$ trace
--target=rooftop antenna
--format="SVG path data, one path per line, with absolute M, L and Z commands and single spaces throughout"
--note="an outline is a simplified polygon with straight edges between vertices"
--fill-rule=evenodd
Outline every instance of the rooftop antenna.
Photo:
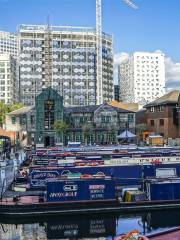
M 96 62 L 97 66 L 96 79 L 96 100 L 97 98 L 96 104 L 99 105 L 103 103 L 103 86 L 102 68 L 102 0 L 96 0 Z M 127 5 L 135 10 L 139 9 L 138 8 L 132 1 L 128 0 L 121 0 Z

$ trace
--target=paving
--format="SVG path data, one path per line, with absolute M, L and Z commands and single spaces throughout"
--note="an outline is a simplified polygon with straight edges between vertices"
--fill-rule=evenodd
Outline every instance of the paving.
M 1 164 L 0 169 L 0 196 L 6 191 L 8 187 L 12 182 L 13 181 L 18 169 L 20 165 L 23 161 L 25 156 L 23 151 L 22 150 L 17 153 L 19 153 L 19 157 L 18 161 L 15 162 L 15 156 L 13 155 L 11 155 L 11 159 L 9 160 L 4 160 L 3 163 L 1 159 L 0 161 Z M 4 161 L 6 164 L 6 166 L 3 165 Z

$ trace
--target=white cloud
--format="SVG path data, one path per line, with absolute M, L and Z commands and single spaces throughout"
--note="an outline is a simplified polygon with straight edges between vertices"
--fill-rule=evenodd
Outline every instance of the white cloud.
M 129 54 L 125 52 L 120 52 L 122 53 L 118 53 L 114 55 L 114 66 L 116 66 L 129 57 Z
M 173 62 L 173 61 L 170 57 L 166 57 L 165 60 L 166 76 L 166 84 L 167 90 L 180 89 L 180 63 L 177 63 Z
M 180 89 L 180 63 L 177 62 L 177 63 L 173 61 L 170 57 L 165 57 L 165 62 L 166 80 L 166 87 L 168 91 L 175 89 Z M 129 57 L 129 54 L 125 52 L 120 52 L 122 53 L 116 53 L 114 56 L 114 75 L 115 83 L 117 83 L 118 75 L 117 77 L 118 73 L 117 66 L 123 61 Z M 156 50 L 155 52 L 160 53 L 164 53 L 160 50 Z

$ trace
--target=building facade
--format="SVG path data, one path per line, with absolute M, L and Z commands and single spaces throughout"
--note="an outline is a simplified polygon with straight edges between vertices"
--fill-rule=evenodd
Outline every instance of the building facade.
M 17 84 L 17 63 L 15 59 L 9 54 L 0 54 L 0 101 L 5 103 L 6 104 L 11 104 L 16 102 L 17 101 L 16 86 L 17 88 L 16 82 Z
M 12 56 L 17 57 L 18 55 L 18 38 L 16 34 L 2 31 L 0 31 L 0 54 L 2 54 L 6 53 L 12 55 Z
M 17 136 L 19 137 L 18 141 L 25 143 L 26 138 L 26 143 L 34 145 L 39 143 L 43 146 L 52 146 L 62 140 L 66 145 L 68 141 L 79 141 L 85 144 L 91 144 L 95 143 L 102 144 L 106 144 L 117 143 L 117 139 L 116 136 L 123 131 L 128 128 L 130 131 L 135 132 L 135 112 L 128 110 L 112 106 L 106 103 L 99 105 L 72 107 L 63 107 L 63 99 L 56 91 L 51 88 L 46 88 L 36 99 L 36 103 L 35 107 L 25 107 L 7 114 L 6 119 L 6 131 L 12 130 L 15 131 Z M 59 120 L 63 121 L 69 126 L 65 133 L 63 139 L 62 136 L 57 137 L 57 134 L 53 127 L 55 122 Z
M 0 31 L 0 101 L 1 101 L 7 104 L 11 104 L 16 102 L 19 100 L 18 97 L 19 90 L 18 81 L 19 83 L 18 74 L 18 60 L 17 62 L 18 56 L 18 45 L 19 47 L 18 41 L 18 37 L 16 34 L 2 31 Z
M 146 114 L 145 112 L 147 129 L 151 133 L 163 136 L 166 139 L 170 138 L 174 139 L 180 137 L 180 118 L 179 114 L 180 100 L 180 91 L 176 90 L 173 91 L 154 101 L 144 106 L 146 109 Z
M 58 91 L 59 94 L 63 97 L 64 105 L 69 106 L 95 105 L 99 96 L 97 84 L 96 72 L 97 68 L 96 49 L 96 31 L 91 28 L 80 28 L 53 26 L 50 27 L 42 25 L 22 25 L 19 27 L 20 49 L 20 99 L 22 103 L 29 106 L 34 104 L 36 96 L 42 91 L 42 89 L 50 86 Z M 102 58 L 103 82 L 102 86 L 103 98 L 103 102 L 109 101 L 113 99 L 113 54 L 112 37 L 106 34 L 102 34 Z
M 165 93 L 165 71 L 164 54 L 160 53 L 139 52 L 135 52 L 132 56 L 122 62 L 119 66 L 119 74 L 120 96 L 120 100 L 124 102 L 137 102 L 142 106 L 164 95 Z

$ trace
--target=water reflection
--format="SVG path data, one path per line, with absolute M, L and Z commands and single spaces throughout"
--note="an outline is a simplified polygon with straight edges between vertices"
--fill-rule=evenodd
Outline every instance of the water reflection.
M 163 229 L 167 229 L 171 227 L 180 226 L 180 212 L 176 211 L 154 211 L 152 212 L 139 213 L 131 215 L 120 215 L 116 214 L 110 215 L 92 216 L 84 217 L 80 216 L 72 217 L 63 217 L 65 218 L 57 217 L 51 217 L 36 219 L 23 219 L 21 218 L 13 220 L 4 219 L 0 219 L 0 239 L 7 240 L 30 240 L 62 239 L 69 239 L 73 240 L 78 239 L 106 239 L 111 240 L 122 234 L 132 230 L 133 229 L 137 229 L 141 231 L 141 233 L 146 234 L 152 233 Z

